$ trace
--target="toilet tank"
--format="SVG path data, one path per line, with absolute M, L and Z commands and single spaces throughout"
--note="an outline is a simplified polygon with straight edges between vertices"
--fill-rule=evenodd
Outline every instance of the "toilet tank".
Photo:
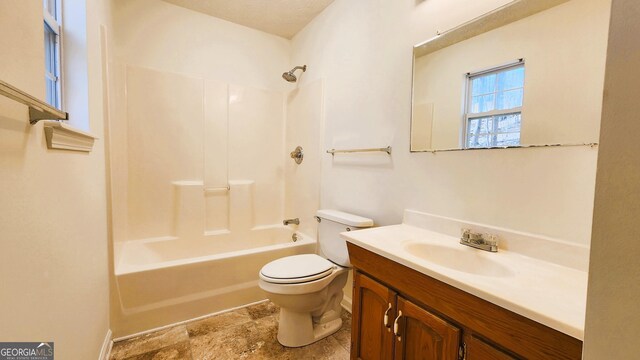
M 319 220 L 318 233 L 318 242 L 323 255 L 325 255 L 329 260 L 338 265 L 346 267 L 351 267 L 348 254 L 346 240 L 342 239 L 339 234 L 342 232 L 366 228 L 373 226 L 373 222 L 371 219 L 335 210 L 326 209 L 324 210 L 318 210 L 316 214 Z

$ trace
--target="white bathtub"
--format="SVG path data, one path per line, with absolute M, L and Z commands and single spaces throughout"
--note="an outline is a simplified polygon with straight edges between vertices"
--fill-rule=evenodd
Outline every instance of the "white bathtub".
M 211 234 L 198 239 L 187 240 L 168 238 L 139 240 L 120 243 L 116 248 L 116 283 L 122 319 L 125 325 L 118 335 L 125 335 L 201 316 L 265 299 L 265 294 L 258 288 L 258 272 L 264 264 L 284 256 L 316 252 L 316 243 L 314 238 L 297 232 L 298 241 L 292 241 L 293 232 L 289 227 L 273 226 L 253 229 L 242 234 L 233 234 L 226 232 Z

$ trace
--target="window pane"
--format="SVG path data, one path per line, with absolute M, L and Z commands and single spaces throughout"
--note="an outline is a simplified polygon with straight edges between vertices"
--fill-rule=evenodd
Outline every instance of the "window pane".
M 472 99 L 470 114 L 471 113 L 480 113 L 495 110 L 495 94 L 475 96 Z
M 55 81 L 52 80 L 48 78 L 46 78 L 46 102 L 53 106 L 57 106 L 57 94 L 56 85 Z
M 480 120 L 478 119 L 471 119 L 468 124 L 467 129 L 468 136 L 469 135 L 473 135 L 478 133 L 479 131 Z
M 468 148 L 473 147 L 476 142 L 476 136 L 475 134 L 471 134 L 467 136 L 467 142 L 465 146 L 466 147 Z
M 489 133 L 493 131 L 493 117 L 485 117 L 483 118 L 474 118 L 469 120 L 469 124 L 467 128 L 468 133 L 477 134 L 484 134 Z
M 61 102 L 60 66 L 61 57 L 60 50 L 60 35 L 61 29 L 59 9 L 60 0 L 42 0 L 43 7 L 44 11 L 43 15 L 44 33 L 44 45 L 45 79 L 46 101 L 51 105 L 57 108 L 61 108 Z
M 46 100 L 50 105 L 60 108 L 60 97 L 58 83 L 59 79 L 58 66 L 58 59 L 57 36 L 49 26 L 44 22 L 44 44 L 45 66 L 46 92 Z
M 496 74 L 490 74 L 492 75 L 480 76 L 472 80 L 472 96 L 491 93 L 495 92 Z
M 523 102 L 523 89 L 521 88 L 519 89 L 496 93 L 496 108 L 499 110 L 503 110 L 521 107 Z
M 56 56 L 55 51 L 55 39 L 56 35 L 49 26 L 45 22 L 44 26 L 44 30 L 45 62 L 45 69 L 50 73 L 55 75 L 55 60 Z
M 502 133 L 507 132 L 520 132 L 521 124 L 521 114 L 520 113 L 516 114 L 512 114 L 501 116 L 496 116 L 497 131 Z
M 469 139 L 467 145 L 468 148 L 472 148 L 489 147 L 489 136 L 487 135 L 478 135 L 480 136 L 469 137 Z
M 470 119 L 467 128 L 467 142 L 466 147 L 470 148 L 481 147 L 487 147 L 489 143 L 489 135 L 492 131 L 493 127 L 493 117 L 485 117 L 483 118 L 478 118 Z
M 497 91 L 501 91 L 518 88 L 522 88 L 524 85 L 524 67 L 518 67 L 512 69 L 501 72 L 497 74 Z
M 488 118 L 484 118 L 480 119 L 480 122 L 479 131 L 482 135 L 483 134 L 491 133 L 493 130 L 493 121 L 492 117 L 486 117 Z
M 491 147 L 502 146 L 516 146 L 520 145 L 521 113 L 515 113 L 513 114 L 469 119 L 467 129 L 467 148 Z
M 520 132 L 515 133 L 497 134 L 496 140 L 494 145 L 492 146 L 516 146 L 520 145 Z

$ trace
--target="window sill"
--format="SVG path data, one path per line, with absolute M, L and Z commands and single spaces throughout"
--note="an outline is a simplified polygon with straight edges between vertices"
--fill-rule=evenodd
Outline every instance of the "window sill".
M 48 149 L 55 149 L 85 152 L 89 152 L 92 150 L 94 142 L 97 138 L 92 134 L 79 130 L 60 121 L 44 121 L 44 130 Z

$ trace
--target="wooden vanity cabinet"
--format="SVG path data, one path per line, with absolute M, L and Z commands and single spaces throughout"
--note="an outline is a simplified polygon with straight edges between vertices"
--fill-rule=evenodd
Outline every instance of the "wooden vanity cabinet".
M 392 359 L 394 337 L 391 329 L 392 323 L 395 318 L 395 305 L 396 293 L 385 286 L 356 272 L 354 279 L 354 299 L 359 299 L 353 302 L 353 314 L 358 314 L 358 320 L 352 322 L 352 359 L 373 360 Z M 353 344 L 354 338 L 353 334 L 357 334 L 357 346 Z
M 512 312 L 348 242 L 350 258 L 354 268 L 353 311 L 351 350 L 351 360 L 382 360 L 422 359 L 427 360 L 459 360 L 568 359 L 581 360 L 582 341 Z
M 393 359 L 421 359 L 458 360 L 460 352 L 460 340 L 461 330 L 454 325 L 442 319 L 399 295 L 396 302 L 398 311 L 396 318 L 398 325 L 395 330 L 397 330 L 396 341 L 394 345 L 394 354 Z
M 463 350 L 465 354 L 465 360 L 516 360 L 517 358 L 510 355 L 503 351 L 472 335 L 465 337 Z
M 396 292 L 368 277 L 360 273 L 356 273 L 354 279 L 354 317 L 352 333 L 358 335 L 352 336 L 358 341 L 352 341 L 352 359 L 371 360 L 394 359 L 432 359 L 457 360 L 460 347 L 460 329 L 402 297 L 398 296 Z

